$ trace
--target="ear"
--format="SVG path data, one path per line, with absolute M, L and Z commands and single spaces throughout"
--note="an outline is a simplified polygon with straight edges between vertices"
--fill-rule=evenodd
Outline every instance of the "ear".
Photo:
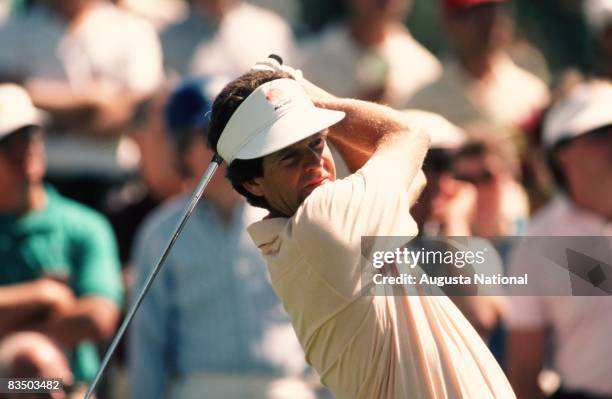
M 264 197 L 264 191 L 261 182 L 261 178 L 255 178 L 241 183 L 244 188 L 249 192 L 255 196 Z

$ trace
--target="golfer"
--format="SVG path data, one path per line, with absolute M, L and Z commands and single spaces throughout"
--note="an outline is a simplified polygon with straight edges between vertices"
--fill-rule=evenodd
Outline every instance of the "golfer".
M 248 72 L 227 85 L 214 102 L 210 123 L 209 144 L 228 164 L 227 176 L 235 189 L 253 205 L 266 208 L 270 215 L 247 229 L 267 262 L 273 288 L 284 304 L 308 361 L 319 373 L 322 381 L 340 399 L 445 398 L 515 398 L 514 394 L 504 374 L 477 333 L 447 297 L 398 295 L 378 296 L 361 295 L 361 236 L 415 236 L 418 230 L 409 210 L 426 182 L 420 169 L 429 141 L 427 133 L 407 127 L 404 115 L 390 108 L 358 100 L 336 98 L 291 73 L 289 68 L 273 65 L 269 69 Z M 326 140 L 334 144 L 353 174 L 341 180 L 335 180 L 335 166 Z

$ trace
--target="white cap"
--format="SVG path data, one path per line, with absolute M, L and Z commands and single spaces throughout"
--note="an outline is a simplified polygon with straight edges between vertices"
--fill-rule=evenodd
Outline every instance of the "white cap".
M 574 138 L 591 131 L 612 124 L 612 84 L 603 79 L 579 84 L 572 88 L 568 95 L 550 109 L 544 120 L 543 142 L 546 149 L 551 149 L 558 143 L 564 140 Z
M 410 109 L 402 112 L 407 116 L 409 123 L 421 128 L 425 132 L 429 134 L 431 140 L 430 149 L 457 149 L 467 142 L 467 135 L 464 130 L 453 124 L 445 118 L 438 114 L 422 110 Z
M 585 0 L 583 4 L 586 20 L 591 28 L 596 32 L 600 32 L 609 25 L 612 25 L 612 0 Z
M 299 83 L 292 79 L 278 79 L 263 84 L 251 93 L 235 111 L 223 131 L 217 144 L 217 152 L 229 164 L 235 159 L 253 159 L 270 154 L 295 143 L 331 126 L 344 118 L 344 112 L 317 108 Z
M 0 84 L 0 139 L 13 132 L 23 127 L 32 125 L 35 126 L 41 126 L 44 120 L 44 116 L 43 112 L 35 108 L 27 92 L 20 86 L 13 84 Z

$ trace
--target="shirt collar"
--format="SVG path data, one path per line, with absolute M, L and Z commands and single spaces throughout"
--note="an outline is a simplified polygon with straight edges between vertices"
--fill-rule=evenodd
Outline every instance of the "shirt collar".
M 258 248 L 268 245 L 275 241 L 278 237 L 283 229 L 288 223 L 289 219 L 287 218 L 277 217 L 279 218 L 264 219 L 250 225 L 247 229 L 250 236 Z

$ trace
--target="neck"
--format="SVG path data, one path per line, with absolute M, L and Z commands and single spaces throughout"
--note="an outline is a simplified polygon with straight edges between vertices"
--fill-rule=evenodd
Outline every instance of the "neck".
M 40 210 L 45 206 L 47 198 L 43 185 L 39 183 L 40 184 L 24 185 L 7 193 L 0 198 L 0 209 L 5 212 L 20 215 L 33 211 Z
M 387 23 L 381 20 L 377 21 L 365 21 L 364 19 L 357 17 L 353 17 L 349 22 L 349 31 L 352 38 L 363 47 L 374 47 L 383 43 L 386 36 L 388 27 Z
M 270 208 L 269 213 L 266 217 L 266 219 L 279 218 L 289 218 L 289 216 L 279 211 L 272 209 L 271 210 Z
M 487 76 L 493 68 L 494 63 L 497 57 L 497 53 L 489 52 L 477 55 L 471 55 L 461 52 L 457 52 L 457 57 L 460 64 L 467 74 L 474 79 L 478 80 Z
M 239 1 L 229 1 L 225 3 L 221 3 L 213 5 L 207 6 L 196 6 L 196 12 L 205 20 L 209 20 L 214 23 L 220 23 L 233 7 L 237 5 Z
M 57 10 L 61 17 L 68 23 L 71 28 L 73 28 L 79 24 L 79 23 L 91 8 L 94 4 L 98 3 L 98 0 L 88 0 L 80 3 L 73 8 L 69 9 Z

